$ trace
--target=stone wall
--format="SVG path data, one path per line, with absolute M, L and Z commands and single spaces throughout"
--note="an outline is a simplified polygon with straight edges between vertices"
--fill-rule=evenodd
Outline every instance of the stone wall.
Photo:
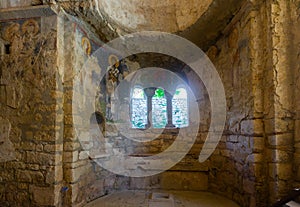
M 33 6 L 38 5 L 40 5 L 44 2 L 41 0 L 2 0 L 0 3 L 0 10 L 1 8 L 5 8 L 22 7 L 29 7 L 35 5 Z
M 73 109 L 74 99 L 73 95 L 74 89 L 74 79 L 79 76 L 83 66 L 89 57 L 89 55 L 97 49 L 99 43 L 92 33 L 83 25 L 79 24 L 74 18 L 65 16 L 63 35 L 61 41 L 63 45 L 62 50 L 60 55 L 62 58 L 60 65 L 64 65 L 64 142 L 63 165 L 63 171 L 66 190 L 64 200 L 63 199 L 64 205 L 81 206 L 85 203 L 110 192 L 113 187 L 115 175 L 105 171 L 91 161 L 86 153 L 83 149 L 74 128 L 73 119 L 75 118 L 79 119 L 81 118 L 73 115 Z
M 204 163 L 198 163 L 198 157 L 206 137 L 210 120 L 210 104 L 205 88 L 200 80 L 194 78 L 195 74 L 181 63 L 159 55 L 140 55 L 129 58 L 127 62 L 132 71 L 145 67 L 154 66 L 168 68 L 181 75 L 195 93 L 200 111 L 200 127 L 195 144 L 186 156 L 176 165 L 164 173 L 144 178 L 132 178 L 114 174 L 97 165 L 97 159 L 84 148 L 74 127 L 75 120 L 85 122 L 79 114 L 74 116 L 74 104 L 76 100 L 74 83 L 76 78 L 85 78 L 83 66 L 92 54 L 103 44 L 98 36 L 91 31 L 89 26 L 62 12 L 58 14 L 48 7 L 29 7 L 25 10 L 1 10 L 0 19 L 0 49 L 1 53 L 0 72 L 0 206 L 81 206 L 90 201 L 117 190 L 132 189 L 209 190 L 226 196 L 236 201 L 242 206 L 268 206 L 289 192 L 294 187 L 299 187 L 300 181 L 300 144 L 300 112 L 299 54 L 300 50 L 299 11 L 299 1 L 250 1 L 242 7 L 214 45 L 206 52 L 215 65 L 224 84 L 227 102 L 227 118 L 225 130 L 217 149 L 209 160 Z M 138 143 L 129 140 L 118 131 L 113 123 L 106 122 L 104 129 L 105 139 L 115 151 L 133 156 L 146 156 L 164 151 L 176 138 L 178 131 L 174 129 L 164 131 L 154 130 L 141 136 L 159 137 L 152 142 Z M 29 6 L 32 2 L 22 1 L 25 5 L 12 4 L 2 1 L 0 7 Z M 139 136 L 138 130 L 127 130 L 131 136 Z M 98 110 L 103 113 L 105 109 L 100 104 Z M 109 50 L 106 59 L 111 54 Z M 100 70 L 106 71 L 106 66 Z
M 222 78 L 226 92 L 228 108 L 227 125 L 223 141 L 211 159 L 212 166 L 209 183 L 212 191 L 221 192 L 244 206 L 268 206 L 289 193 L 292 188 L 297 186 L 295 181 L 297 168 L 298 158 L 297 150 L 294 157 L 294 132 L 299 131 L 294 126 L 294 121 L 297 117 L 295 107 L 298 99 L 295 82 L 300 69 L 296 66 L 298 55 L 299 36 L 294 25 L 298 24 L 297 4 L 286 1 L 264 2 L 256 2 L 245 4 L 241 10 L 224 31 L 224 35 L 207 52 L 215 64 Z M 295 138 L 297 148 L 297 132 Z
M 293 20 L 297 16 L 293 16 L 292 11 L 298 7 L 295 3 L 284 1 L 270 2 L 267 5 L 271 27 L 269 31 L 269 49 L 270 59 L 268 65 L 268 69 L 265 73 L 266 81 L 271 88 L 266 88 L 265 107 L 265 130 L 267 138 L 268 155 L 269 197 L 269 201 L 273 202 L 277 199 L 287 194 L 293 188 L 294 182 L 293 163 L 294 159 L 293 155 L 294 151 L 294 120 L 295 116 L 294 109 L 294 94 L 295 86 L 294 77 L 296 58 L 298 58 L 294 49 L 294 44 L 297 44 L 297 37 L 291 33 Z
M 62 183 L 62 155 L 63 115 L 62 106 L 63 100 L 62 81 L 57 68 L 57 46 L 56 41 L 58 33 L 57 28 L 57 16 L 50 8 L 45 8 L 34 9 L 35 17 L 30 12 L 19 10 L 15 12 L 1 10 L 1 18 L 0 22 L 2 47 L 0 65 L 0 74 L 1 78 L 0 87 L 1 132 L 0 159 L 0 206 L 58 206 L 61 199 L 60 191 Z
M 295 127 L 294 134 L 294 147 L 295 149 L 293 171 L 295 173 L 293 177 L 295 178 L 295 182 L 293 183 L 293 187 L 297 187 L 298 188 L 300 184 L 300 166 L 299 168 L 300 160 L 300 150 L 299 152 L 300 144 L 299 146 L 300 138 L 300 102 L 300 84 L 299 80 L 300 68 L 299 62 L 300 54 L 299 56 L 300 49 L 299 44 L 300 46 L 300 41 L 299 20 L 299 12 L 300 14 L 299 7 L 299 1 L 295 1 L 294 3 L 290 5 L 291 9 L 291 19 L 293 23 L 290 25 L 290 29 L 288 30 L 292 33 L 288 33 L 292 38 L 293 42 L 291 43 L 292 49 L 291 68 L 294 68 L 293 75 L 294 85 L 295 83 L 294 90 L 294 95 L 293 93 L 294 98 L 293 103 L 294 103 L 294 107 L 295 117 L 294 115 L 295 122 L 294 129 Z
M 258 85 L 260 80 L 254 69 L 257 65 L 252 60 L 254 59 L 253 48 L 255 31 L 253 31 L 254 23 L 253 18 L 254 14 L 246 10 L 249 8 L 244 8 L 245 11 L 241 10 L 230 25 L 226 29 L 223 36 L 217 42 L 214 46 L 211 47 L 207 53 L 212 60 L 220 75 L 225 88 L 227 103 L 227 118 L 226 125 L 222 140 L 210 160 L 210 168 L 209 181 L 211 191 L 220 192 L 226 196 L 236 201 L 243 206 L 249 206 L 251 197 L 255 200 L 256 184 L 260 182 L 258 181 L 256 175 L 260 174 L 260 179 L 263 179 L 263 164 L 256 159 L 263 156 L 264 142 L 263 126 L 262 123 L 263 111 L 259 110 L 259 103 L 255 104 L 256 98 L 260 95 Z
M 177 138 L 178 130 L 165 130 L 162 134 L 162 130 L 153 130 L 147 133 L 142 132 L 137 129 L 125 129 L 129 134 L 129 138 L 136 137 L 140 139 L 152 137 L 158 137 L 154 141 L 142 143 L 132 141 L 125 136 L 116 128 L 117 123 L 106 122 L 105 127 L 104 138 L 106 143 L 103 150 L 95 149 L 96 154 L 93 153 L 93 149 L 89 147 L 84 147 L 87 140 L 87 145 L 94 143 L 91 137 L 80 136 L 81 132 L 75 129 L 74 119 L 78 119 L 75 123 L 85 123 L 90 120 L 84 120 L 84 115 L 77 114 L 76 109 L 78 102 L 76 101 L 78 89 L 74 83 L 76 78 L 83 80 L 89 76 L 83 65 L 87 62 L 88 55 L 82 46 L 82 38 L 87 37 L 92 45 L 92 50 L 91 54 L 99 49 L 98 40 L 94 39 L 89 31 L 81 25 L 73 22 L 65 32 L 65 51 L 70 51 L 65 54 L 65 74 L 64 78 L 65 100 L 64 108 L 65 116 L 64 151 L 64 178 L 69 189 L 67 193 L 66 203 L 74 205 L 81 205 L 92 200 L 117 190 L 147 190 L 151 189 L 180 190 L 208 190 L 208 168 L 206 163 L 202 164 L 198 162 L 198 157 L 205 139 L 206 127 L 202 133 L 199 133 L 194 146 L 183 160 L 168 171 L 158 175 L 141 178 L 133 178 L 121 175 L 113 174 L 96 163 L 106 159 L 109 156 L 104 148 L 110 146 L 112 151 L 132 156 L 147 156 L 156 154 L 161 152 L 168 148 L 174 141 Z M 180 71 L 183 65 L 171 59 L 157 55 L 152 55 L 147 54 L 130 57 L 127 61 L 130 72 L 149 66 L 153 66 L 176 69 Z M 101 112 L 105 117 L 105 111 L 101 107 L 97 108 L 97 103 L 95 110 Z M 106 67 L 102 65 L 101 72 Z M 96 69 L 93 74 L 98 73 Z M 114 53 L 109 53 L 108 57 Z M 99 82 L 100 78 L 95 81 Z M 71 31 L 75 28 L 75 32 Z M 205 122 L 202 126 L 206 126 Z

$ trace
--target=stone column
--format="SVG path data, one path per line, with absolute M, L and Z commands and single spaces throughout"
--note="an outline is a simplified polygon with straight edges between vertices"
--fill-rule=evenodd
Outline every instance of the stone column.
M 150 120 L 152 116 L 150 118 L 150 116 L 152 112 L 152 98 L 155 94 L 155 92 L 157 88 L 153 87 L 148 87 L 150 88 L 145 88 L 144 91 L 147 97 L 147 121 L 146 128 L 150 128 L 151 126 L 151 120 Z
M 168 122 L 166 126 L 168 128 L 174 128 L 175 126 L 174 124 L 173 126 L 172 119 L 173 121 L 172 114 L 172 103 L 173 95 L 175 94 L 172 94 L 165 90 L 165 94 L 167 102 L 167 116 Z

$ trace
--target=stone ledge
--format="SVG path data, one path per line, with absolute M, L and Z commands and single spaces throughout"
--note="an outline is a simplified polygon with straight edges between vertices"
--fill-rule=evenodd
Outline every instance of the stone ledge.
M 56 15 L 56 13 L 51 7 L 42 5 L 43 6 L 30 6 L 28 7 L 16 8 L 0 9 L 0 22 L 2 21 L 9 20 L 25 18 L 31 18 L 45 16 L 49 16 Z

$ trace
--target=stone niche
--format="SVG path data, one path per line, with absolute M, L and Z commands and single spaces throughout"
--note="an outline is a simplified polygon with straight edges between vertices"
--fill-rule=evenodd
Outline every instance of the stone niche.
M 114 123 L 108 120 L 103 121 L 108 108 L 111 108 L 111 104 L 106 102 L 105 91 L 107 86 L 107 78 L 104 78 L 106 82 L 101 82 L 96 96 L 96 100 L 100 100 L 95 104 L 95 119 L 91 119 L 91 115 L 80 114 L 80 110 L 76 106 L 83 106 L 77 94 L 79 90 L 73 80 L 84 80 L 91 77 L 97 81 L 101 73 L 107 69 L 111 57 L 119 55 L 111 51 L 107 50 L 103 51 L 103 56 L 100 61 L 104 61 L 100 68 L 92 63 L 87 67 L 85 72 L 83 66 L 87 60 L 93 60 L 92 54 L 100 48 L 103 43 L 81 22 L 71 22 L 65 29 L 66 34 L 65 45 L 68 49 L 64 57 L 66 62 L 64 70 L 65 74 L 64 85 L 65 100 L 64 109 L 65 113 L 64 138 L 64 173 L 67 189 L 65 199 L 65 203 L 72 205 L 78 204 L 79 205 L 118 190 L 148 190 L 152 189 L 175 190 L 186 190 L 199 191 L 208 189 L 208 163 L 198 163 L 198 157 L 204 141 L 207 129 L 202 126 L 201 133 L 197 134 L 196 144 L 180 162 L 167 171 L 160 174 L 143 178 L 135 178 L 114 174 L 103 168 L 96 162 L 109 159 L 107 154 L 110 150 L 115 153 L 122 153 L 132 157 L 144 157 L 153 155 L 163 151 L 171 145 L 176 138 L 177 129 L 170 129 L 162 133 L 161 130 L 152 130 L 145 136 L 150 137 L 157 137 L 157 139 L 147 143 L 134 142 L 123 135 L 117 127 L 118 123 Z M 149 57 L 142 55 L 138 57 L 132 57 L 126 60 L 129 72 L 133 72 L 141 67 L 145 67 L 149 64 L 161 64 L 167 62 L 175 68 L 176 64 L 173 59 L 166 60 L 165 57 L 155 56 L 149 60 Z M 90 121 L 95 128 L 99 123 L 99 129 L 105 133 L 103 138 L 95 136 L 89 137 L 88 133 L 97 131 L 89 129 L 90 126 L 84 126 Z M 146 135 L 139 130 L 129 129 L 130 136 L 140 136 L 139 139 Z M 116 66 L 113 71 L 123 77 L 124 74 L 119 74 L 124 70 L 116 71 L 120 69 Z M 75 129 L 77 124 L 79 124 L 85 132 Z M 206 126 L 207 119 L 203 117 L 203 126 Z M 70 63 L 67 57 L 72 57 L 74 61 Z M 202 113 L 209 113 L 208 110 L 203 110 Z M 77 114 L 72 120 L 72 113 Z M 183 65 L 179 63 L 178 69 Z M 207 102 L 204 97 L 202 102 Z M 92 143 L 96 148 L 91 147 Z M 178 182 L 173 182 L 175 178 Z M 90 72 L 91 76 L 87 73 Z
M 6 114 L 3 118 L 9 120 L 11 128 L 5 126 L 6 134 L 10 132 L 9 138 L 15 151 L 15 158 L 5 163 L 0 163 L 0 204 L 6 205 L 33 206 L 70 206 L 75 205 L 82 206 L 89 201 L 118 190 L 136 189 L 145 190 L 154 189 L 177 190 L 208 190 L 208 163 L 200 164 L 197 159 L 205 138 L 207 131 L 205 122 L 197 138 L 196 143 L 185 157 L 176 165 L 164 173 L 144 178 L 132 178 L 111 173 L 97 164 L 95 159 L 105 159 L 106 150 L 102 150 L 102 156 L 95 158 L 89 155 L 79 139 L 74 128 L 74 119 L 82 121 L 82 117 L 74 115 L 76 99 L 73 94 L 76 89 L 73 82 L 77 78 L 84 80 L 84 73 L 81 74 L 83 66 L 93 53 L 99 49 L 103 44 L 95 34 L 89 30 L 87 25 L 73 17 L 58 12 L 47 6 L 41 6 L 22 9 L 3 9 L 0 14 L 1 36 L 4 48 L 1 58 L 1 81 L 0 85 L 1 93 L 0 109 Z M 176 138 L 176 130 L 171 130 L 161 133 L 155 130 L 149 136 L 161 135 L 154 142 L 142 144 L 135 143 L 122 136 L 112 123 L 107 122 L 102 128 L 105 132 L 105 139 L 110 145 L 114 151 L 122 151 L 133 156 L 143 156 L 160 152 L 167 148 Z M 139 56 L 138 61 L 133 59 L 128 60 L 129 68 L 147 67 L 149 58 Z M 104 101 L 96 106 L 98 111 L 105 113 L 107 105 L 101 94 L 100 90 L 98 99 Z M 108 66 L 111 55 L 116 55 L 112 51 L 108 51 L 103 58 Z M 169 62 L 164 59 L 154 57 L 152 62 Z M 100 74 L 93 72 L 93 77 L 97 81 Z M 99 70 L 106 71 L 107 65 Z M 199 100 L 205 100 L 203 93 Z M 104 90 L 107 85 L 103 84 Z

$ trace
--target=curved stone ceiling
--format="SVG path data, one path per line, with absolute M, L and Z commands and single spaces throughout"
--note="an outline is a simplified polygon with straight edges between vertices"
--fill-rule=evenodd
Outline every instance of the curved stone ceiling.
M 151 30 L 169 32 L 175 33 L 173 32 L 183 31 L 195 23 L 207 10 L 213 0 L 120 0 L 96 0 L 100 9 L 109 20 L 114 22 L 115 24 L 128 31 L 134 31 Z
M 102 41 L 107 42 L 121 35 L 138 31 L 147 30 L 153 30 L 176 33 L 198 45 L 201 49 L 205 50 L 214 43 L 239 9 L 246 0 L 157 0 L 43 0 L 48 3 L 53 1 L 59 4 L 69 13 L 77 17 L 81 20 L 89 24 L 99 36 Z

